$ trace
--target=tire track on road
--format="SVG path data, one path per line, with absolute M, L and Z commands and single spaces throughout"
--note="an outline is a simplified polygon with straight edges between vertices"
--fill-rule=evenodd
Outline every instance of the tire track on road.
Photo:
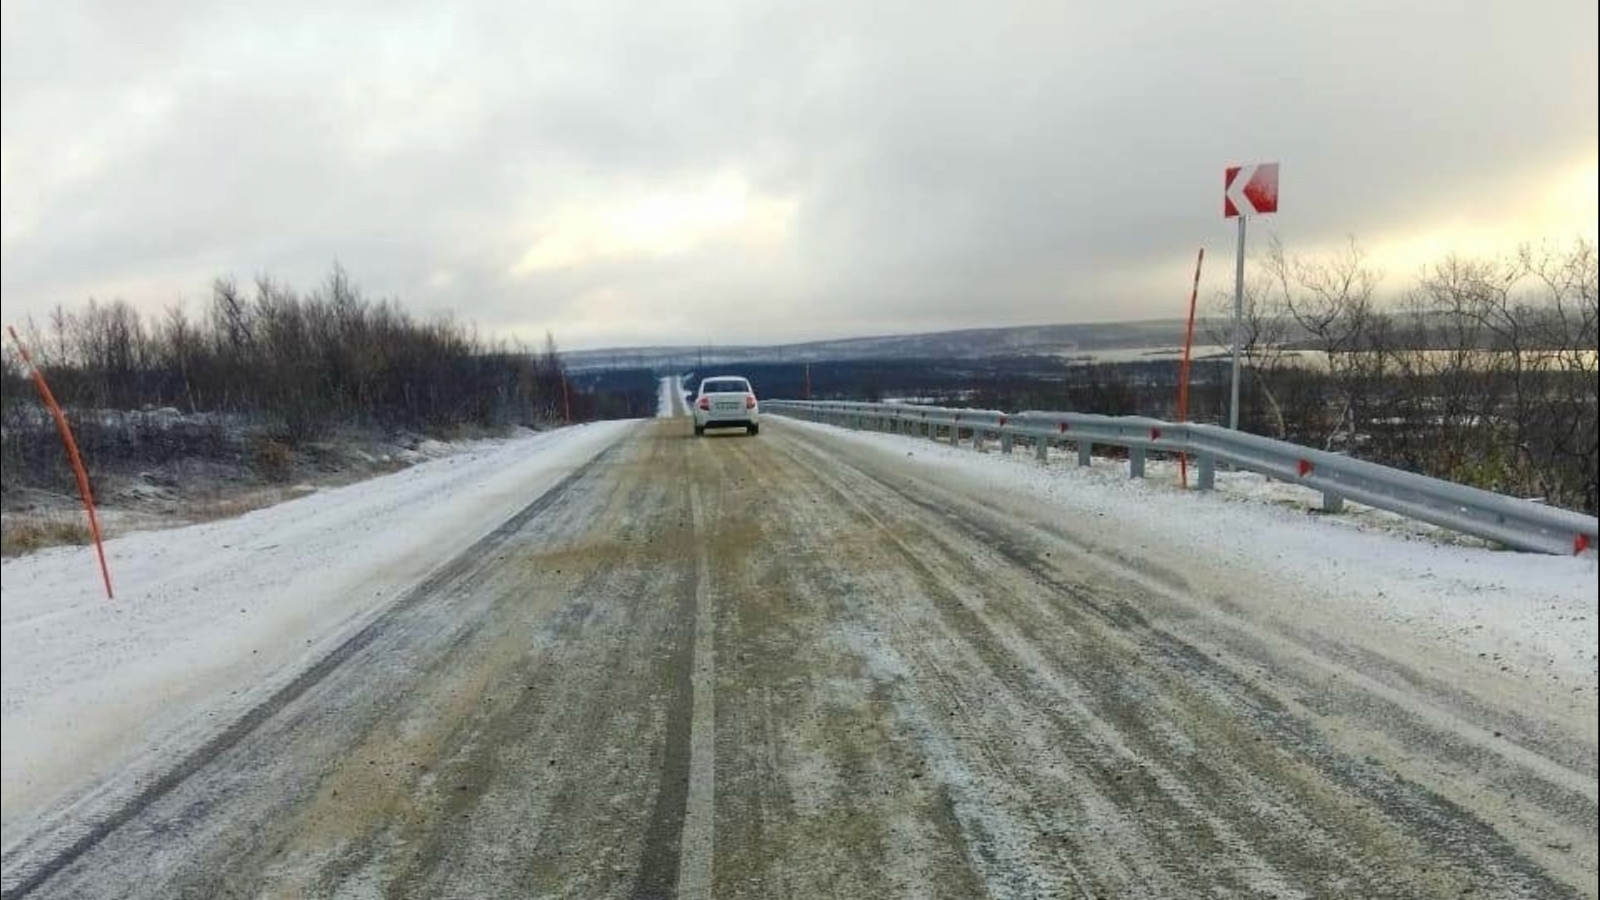
M 714 603 L 707 544 L 705 516 L 698 484 L 691 484 L 689 493 L 696 540 L 695 632 L 692 685 L 693 694 L 688 793 L 681 845 L 677 894 L 678 900 L 704 900 L 711 896 L 714 849 L 715 781 L 715 706 L 714 689 L 716 680 Z
M 895 522 L 892 530 L 874 515 L 867 516 L 901 548 L 907 572 L 921 572 L 922 589 L 948 619 L 949 634 L 961 635 L 1017 700 L 1017 713 L 1031 715 L 1051 708 L 1049 685 L 1080 682 L 1099 709 L 1103 703 L 1125 738 L 1136 740 L 1157 764 L 1155 786 L 1171 796 L 1123 797 L 1123 801 L 1176 803 L 1173 814 L 1201 816 L 1208 829 L 1233 822 L 1216 834 L 1232 850 L 1273 848 L 1267 857 L 1281 863 L 1301 858 L 1281 871 L 1297 881 L 1325 868 L 1327 876 L 1357 871 L 1372 852 L 1389 858 L 1388 875 L 1371 871 L 1364 877 L 1373 891 L 1393 877 L 1418 887 L 1430 877 L 1405 872 L 1403 844 L 1417 838 L 1425 852 L 1421 873 L 1434 861 L 1464 877 L 1464 883 L 1508 889 L 1516 896 L 1566 896 L 1571 889 L 1556 884 L 1470 812 L 1389 773 L 1357 764 L 1321 740 L 1312 726 L 1257 693 L 1230 670 L 1128 604 L 1138 579 L 1098 599 L 1080 596 L 1079 581 L 1064 582 L 1058 569 L 1071 561 L 1043 559 L 1030 530 L 1002 524 L 998 510 L 929 485 L 911 486 L 910 479 L 887 478 L 857 466 L 849 455 L 831 454 L 807 436 L 785 447 L 819 484 L 830 487 L 838 503 L 856 507 L 862 500 Z M 1388 819 L 1362 841 L 1326 832 L 1346 858 L 1332 868 L 1308 855 L 1311 844 L 1284 856 L 1297 842 L 1291 832 L 1264 831 L 1224 789 L 1240 777 L 1287 802 L 1280 814 L 1293 817 L 1304 803 L 1315 801 L 1306 811 L 1334 802 L 1325 812 L 1346 811 L 1353 823 L 1369 803 Z M 1138 639 L 1157 651 L 1157 670 L 1137 669 L 1118 674 L 1115 659 L 1073 639 L 1061 648 L 1028 636 L 1068 611 L 1081 628 Z M 1162 755 L 1159 749 L 1165 733 L 1152 718 L 1180 697 L 1189 698 L 1179 722 L 1215 738 L 1233 734 L 1242 767 L 1228 759 Z M 1057 597 L 1056 614 L 1040 617 L 1027 600 L 1039 590 L 1014 588 L 1016 595 L 1001 602 L 978 573 L 1002 577 L 1006 571 L 1033 578 Z M 1039 661 L 1025 664 L 1021 671 L 1055 669 L 1043 683 L 1019 675 L 1002 648 L 1014 645 L 1019 652 L 1034 643 Z M 1307 780 L 1292 766 L 1281 771 L 1272 761 L 1272 746 L 1295 748 L 1320 778 Z M 905 638 L 891 647 L 914 661 L 922 649 L 916 638 Z M 1143 715 L 1114 708 L 1125 700 L 1139 707 L 1158 702 Z M 920 535 L 915 549 L 896 539 L 903 528 Z M 919 678 L 940 673 L 925 662 L 912 664 Z M 1182 860 L 1181 844 L 1171 844 L 1169 863 Z M 1236 720 L 1251 708 L 1266 716 L 1258 720 Z M 1003 780 L 1011 784 L 1030 780 L 1019 770 Z M 1127 791 L 1127 784 L 1105 785 L 1112 797 Z M 1170 681 L 1172 670 L 1190 672 L 1189 681 Z M 1147 836 L 1165 844 L 1161 829 Z M 1072 733 L 1071 719 L 1056 725 Z M 1111 582 L 1121 583 L 1112 564 Z M 984 552 L 973 555 L 973 540 Z
M 460 554 L 446 562 L 367 623 L 256 706 L 190 753 L 119 807 L 88 825 L 83 833 L 34 862 L 29 849 L 49 843 L 58 836 L 37 833 L 9 850 L 0 898 L 16 900 L 26 897 L 220 756 L 241 743 L 267 721 L 324 680 L 341 665 L 384 633 L 397 617 L 435 596 L 443 587 L 463 577 L 492 557 L 499 546 L 568 495 L 572 488 L 609 460 L 618 444 L 611 445 L 589 460 Z
M 714 849 L 715 788 L 715 660 L 712 579 L 708 547 L 709 535 L 700 486 L 693 479 L 687 487 L 695 562 L 692 604 L 682 610 L 689 622 L 687 645 L 676 652 L 669 668 L 674 676 L 673 699 L 667 711 L 667 730 L 658 791 L 640 857 L 639 874 L 631 895 L 638 900 L 658 900 L 669 897 L 697 900 L 711 896 Z

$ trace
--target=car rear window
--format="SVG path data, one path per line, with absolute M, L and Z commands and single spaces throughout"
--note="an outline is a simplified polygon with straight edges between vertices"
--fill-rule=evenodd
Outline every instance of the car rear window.
M 748 383 L 742 379 L 712 379 L 704 382 L 702 386 L 702 393 L 708 394 L 717 393 L 744 393 L 751 392 Z

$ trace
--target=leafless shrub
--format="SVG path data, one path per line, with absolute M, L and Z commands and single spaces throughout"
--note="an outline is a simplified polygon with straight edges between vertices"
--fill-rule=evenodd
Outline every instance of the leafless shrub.
M 1566 247 L 1525 247 L 1511 258 L 1482 260 L 1451 256 L 1427 267 L 1394 303 L 1380 306 L 1375 294 L 1380 278 L 1354 241 L 1328 260 L 1292 258 L 1275 239 L 1245 290 L 1243 353 L 1247 365 L 1243 423 L 1298 442 L 1345 450 L 1359 456 L 1466 483 L 1595 512 L 1597 501 L 1597 367 L 1596 254 L 1593 244 L 1582 240 Z M 1227 342 L 1232 296 L 1217 299 L 1213 331 L 1220 344 Z M 1314 350 L 1315 360 L 1296 361 L 1298 350 Z
M 123 301 L 90 301 L 75 310 L 57 306 L 44 325 L 25 321 L 22 330 L 59 401 L 94 431 L 103 411 L 170 407 L 185 415 L 216 415 L 248 423 L 291 448 L 322 436 L 335 426 L 352 425 L 440 434 L 557 421 L 565 414 L 562 400 L 563 368 L 553 337 L 538 354 L 481 339 L 470 326 L 449 318 L 418 320 L 394 300 L 366 298 L 341 267 L 335 266 L 323 283 L 305 294 L 263 275 L 244 288 L 231 278 L 217 278 L 203 313 L 192 317 L 179 306 L 147 319 Z M 36 477 L 55 479 L 56 440 L 9 346 L 4 364 L 5 484 Z M 85 439 L 85 456 L 97 464 L 158 449 L 165 438 L 155 433 L 125 430 Z M 573 405 L 577 417 L 589 408 L 581 401 Z

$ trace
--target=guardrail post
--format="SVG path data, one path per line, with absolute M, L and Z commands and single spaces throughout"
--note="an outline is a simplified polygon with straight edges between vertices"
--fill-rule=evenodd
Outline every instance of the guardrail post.
M 1146 449 L 1141 446 L 1134 446 L 1129 449 L 1130 478 L 1141 479 L 1145 476 L 1145 469 Z
M 1035 437 L 1034 441 L 1036 458 L 1040 463 L 1048 463 L 1048 439 L 1041 437 Z
M 949 444 L 954 447 L 959 446 L 959 434 L 960 428 L 958 422 L 952 422 L 950 426 Z
M 1001 452 L 1008 455 L 1012 453 L 1013 447 L 1013 437 L 1008 433 L 1003 432 L 999 438 Z
M 1078 457 L 1078 465 L 1081 467 L 1087 467 L 1091 466 L 1092 460 L 1092 443 L 1087 441 L 1079 441 L 1077 445 Z
M 1330 492 L 1323 492 L 1322 509 L 1325 513 L 1336 514 L 1342 512 L 1344 507 L 1344 497 Z
M 984 432 L 981 426 L 973 428 L 973 450 L 982 452 L 984 445 Z
M 1203 491 L 1209 491 L 1214 489 L 1215 481 L 1215 458 L 1209 454 L 1200 454 L 1198 458 L 1198 472 L 1197 489 Z

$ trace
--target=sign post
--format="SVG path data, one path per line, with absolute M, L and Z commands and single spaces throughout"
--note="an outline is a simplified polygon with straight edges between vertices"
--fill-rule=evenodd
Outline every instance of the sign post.
M 1233 325 L 1232 330 L 1232 374 L 1229 411 L 1229 428 L 1237 431 L 1239 418 L 1241 361 L 1243 330 L 1243 290 L 1246 232 L 1246 221 L 1249 216 L 1276 213 L 1278 206 L 1278 162 L 1254 165 L 1229 167 L 1225 172 L 1224 218 L 1238 218 L 1238 231 Z
M 1193 339 L 1198 289 L 1204 257 L 1204 247 L 1198 250 L 1195 273 L 1191 293 L 1183 352 L 1180 365 L 1177 422 L 1182 423 L 1187 421 L 1188 413 L 1188 399 Z M 1188 489 L 1187 471 L 1187 453 L 1179 453 L 1180 479 L 1183 488 Z
M 7 330 L 16 346 L 23 363 L 55 424 L 66 451 L 86 514 L 91 535 L 94 541 L 107 599 L 115 599 L 103 546 L 103 537 L 99 526 L 90 482 L 69 424 L 64 413 L 55 399 L 42 372 L 34 362 L 26 347 L 20 340 L 14 327 L 7 326 Z

